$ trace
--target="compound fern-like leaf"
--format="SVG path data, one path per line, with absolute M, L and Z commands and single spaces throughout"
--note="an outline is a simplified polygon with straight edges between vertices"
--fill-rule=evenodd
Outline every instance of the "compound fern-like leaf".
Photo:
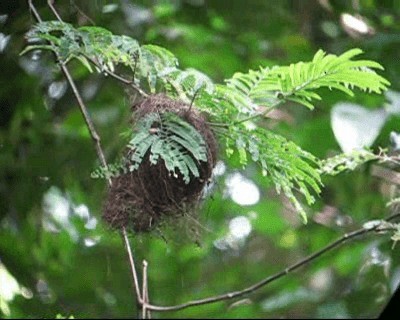
M 200 161 L 207 162 L 207 149 L 205 141 L 199 132 L 190 124 L 181 118 L 177 114 L 170 112 L 163 113 L 149 113 L 136 122 L 132 137 L 127 146 L 128 150 L 127 155 L 115 164 L 110 165 L 106 168 L 98 168 L 92 175 L 92 177 L 103 177 L 107 178 L 121 175 L 122 173 L 131 172 L 138 169 L 141 163 L 145 160 L 148 154 L 151 165 L 155 165 L 161 160 L 163 160 L 166 168 L 174 177 L 178 178 L 180 173 L 184 182 L 188 184 L 193 177 L 198 178 L 200 175 L 198 167 Z
M 386 89 L 389 83 L 386 79 L 376 73 L 373 69 L 384 69 L 379 63 L 369 60 L 351 60 L 356 56 L 362 53 L 362 49 L 352 49 L 339 56 L 332 54 L 327 54 L 321 50 L 318 51 L 311 62 L 300 62 L 286 66 L 280 66 L 272 68 L 261 68 L 256 71 L 251 70 L 247 73 L 236 73 L 232 78 L 227 80 L 227 85 L 241 92 L 252 99 L 255 103 L 271 105 L 279 99 L 296 102 L 312 109 L 314 108 L 313 101 L 321 99 L 320 95 L 314 91 L 320 88 L 325 87 L 342 91 L 350 95 L 353 95 L 352 87 L 356 87 L 362 90 L 371 92 L 380 93 Z

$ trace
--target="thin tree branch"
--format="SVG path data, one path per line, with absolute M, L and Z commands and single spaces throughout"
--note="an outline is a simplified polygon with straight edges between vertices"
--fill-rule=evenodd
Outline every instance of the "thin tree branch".
M 61 17 L 58 13 L 53 4 L 54 4 L 54 0 L 47 0 L 48 5 L 51 10 L 56 17 L 60 22 L 62 22 L 62 18 Z
M 105 69 L 102 71 L 125 84 L 130 86 L 138 92 L 141 96 L 146 97 L 149 95 L 143 91 L 140 87 L 136 86 L 134 82 L 119 75 L 107 69 Z M 48 0 L 48 4 L 50 8 L 54 14 L 60 22 L 64 22 L 63 21 L 54 6 L 54 0 Z M 84 56 L 97 67 L 101 70 L 102 70 L 101 66 L 92 58 L 87 56 Z
M 249 121 L 254 120 L 258 118 L 267 116 L 269 112 L 270 112 L 275 109 L 285 101 L 286 100 L 282 99 L 280 100 L 268 107 L 263 111 L 241 119 L 234 121 L 231 123 L 225 123 L 207 122 L 207 124 L 213 127 L 228 128 L 231 126 L 233 126 Z
M 239 120 L 234 122 L 233 125 L 235 125 L 243 123 L 248 121 L 253 120 L 257 118 L 265 116 L 270 112 L 276 108 L 280 105 L 285 101 L 284 99 L 280 99 L 275 103 L 268 107 L 263 111 L 254 115 Z
M 59 56 L 55 52 L 56 59 L 63 73 L 72 89 L 74 95 L 78 103 L 79 107 L 84 119 L 92 139 L 94 142 L 97 155 L 102 165 L 106 168 L 107 164 L 101 145 L 101 140 L 95 128 L 85 104 L 66 65 L 63 64 L 59 58 Z M 142 299 L 140 293 L 140 288 L 139 283 L 132 252 L 125 228 L 122 228 L 122 234 L 128 255 L 131 270 L 134 282 L 134 285 L 136 293 L 137 303 L 141 305 L 142 303 Z M 32 0 L 28 0 L 29 7 L 35 18 L 39 22 L 43 22 Z M 48 5 L 52 11 L 59 21 L 63 21 L 62 20 L 56 9 L 53 4 L 53 0 L 48 0 Z M 111 179 L 109 179 L 108 182 L 111 187 Z
M 91 137 L 95 144 L 96 152 L 100 161 L 102 166 L 106 167 L 107 165 L 106 161 L 101 145 L 101 141 L 100 137 L 95 129 L 94 125 L 91 119 L 87 109 L 71 76 L 67 67 L 63 64 L 59 62 L 59 64 L 63 73 L 67 79 L 78 103 L 82 114 L 86 124 L 89 130 Z M 111 182 L 109 179 L 109 183 L 111 186 Z
M 60 67 L 62 72 L 66 78 L 70 86 L 77 101 L 82 115 L 89 131 L 91 137 L 94 142 L 97 155 L 103 167 L 107 165 L 105 158 L 104 153 L 101 146 L 101 140 L 95 128 L 88 111 L 79 92 L 71 75 L 66 65 L 63 64 L 59 58 L 59 57 L 55 51 L 56 61 Z M 35 18 L 38 22 L 43 22 L 39 14 L 34 5 L 32 0 L 28 0 L 29 7 L 33 14 Z M 58 20 L 62 22 L 61 18 L 58 14 L 52 3 L 52 0 L 48 0 L 48 4 L 51 9 L 56 16 Z
M 122 232 L 123 237 L 128 255 L 130 266 L 131 271 L 134 282 L 134 287 L 136 292 L 137 300 L 137 301 L 141 305 L 143 300 L 141 295 L 140 290 L 139 282 L 137 273 L 133 256 L 131 248 L 127 234 L 125 227 L 123 227 Z
M 33 4 L 32 0 L 28 0 L 28 3 L 29 7 L 35 18 L 39 23 L 43 21 L 42 20 L 38 12 Z
M 98 68 L 113 78 L 127 85 L 132 87 L 135 90 L 143 97 L 148 97 L 148 94 L 144 91 L 131 80 L 125 78 L 107 69 L 102 70 L 102 68 L 98 63 L 97 61 L 96 61 L 91 57 L 85 55 L 86 60 L 87 59 Z
M 364 227 L 349 233 L 345 234 L 340 238 L 316 252 L 284 269 L 284 270 L 266 278 L 240 291 L 235 291 L 215 296 L 197 300 L 193 300 L 182 304 L 171 306 L 159 306 L 148 304 L 147 309 L 160 312 L 181 310 L 186 308 L 204 305 L 214 303 L 239 297 L 249 294 L 283 277 L 303 266 L 313 261 L 321 256 L 346 242 L 359 236 L 375 232 L 385 232 L 396 229 L 396 228 L 387 224 L 388 222 L 400 217 L 400 213 L 391 216 L 386 219 L 371 225 L 372 226 L 364 226 Z
M 147 309 L 147 306 L 149 302 L 148 287 L 148 279 L 147 270 L 148 264 L 146 260 L 143 260 L 143 271 L 142 296 L 142 318 L 145 319 L 151 319 L 151 314 L 150 310 Z
M 75 3 L 74 2 L 70 4 L 75 7 L 75 8 L 79 14 L 80 14 L 94 26 L 96 25 L 93 19 L 90 18 L 86 13 L 82 11 L 80 7 Z

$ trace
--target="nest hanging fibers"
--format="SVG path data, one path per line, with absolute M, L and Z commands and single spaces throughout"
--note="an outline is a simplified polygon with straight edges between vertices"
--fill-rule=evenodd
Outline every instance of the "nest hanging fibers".
M 119 229 L 123 227 L 139 232 L 149 231 L 162 222 L 166 218 L 178 218 L 195 207 L 199 201 L 204 187 L 209 181 L 216 162 L 217 146 L 215 138 L 205 119 L 196 109 L 181 101 L 174 100 L 162 94 L 157 94 L 148 97 L 132 107 L 132 139 L 127 146 L 124 157 L 124 173 L 112 178 L 112 185 L 109 189 L 104 206 L 103 218 L 111 227 Z

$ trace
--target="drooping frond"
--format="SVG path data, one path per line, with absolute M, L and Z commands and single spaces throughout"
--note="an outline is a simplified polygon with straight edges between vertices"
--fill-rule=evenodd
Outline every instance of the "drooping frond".
M 180 172 L 185 183 L 189 183 L 192 177 L 198 178 L 200 175 L 198 167 L 200 161 L 207 161 L 207 150 L 205 142 L 200 133 L 191 125 L 172 112 L 166 112 L 162 113 L 150 113 L 139 119 L 135 125 L 135 129 L 127 146 L 128 150 L 127 155 L 121 160 L 107 168 L 99 168 L 91 175 L 94 177 L 108 177 L 117 176 L 123 173 L 131 172 L 138 169 L 146 155 L 148 155 L 150 163 L 154 165 L 163 160 L 166 168 L 173 176 L 177 178 Z
M 319 162 L 317 158 L 294 143 L 277 134 L 265 129 L 259 128 L 249 130 L 243 124 L 232 128 L 229 133 L 230 138 L 228 146 L 232 153 L 235 148 L 238 152 L 240 161 L 242 165 L 247 165 L 249 155 L 251 160 L 258 164 L 261 170 L 263 175 L 270 179 L 274 184 L 278 193 L 283 192 L 301 215 L 304 221 L 308 221 L 304 209 L 293 192 L 297 191 L 302 194 L 305 198 L 308 205 L 314 204 L 315 199 L 312 193 L 319 194 L 322 186 L 320 174 L 318 173 Z

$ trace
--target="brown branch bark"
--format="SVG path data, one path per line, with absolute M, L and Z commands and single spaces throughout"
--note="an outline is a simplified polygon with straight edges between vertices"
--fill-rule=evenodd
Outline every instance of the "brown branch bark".
M 400 213 L 391 216 L 379 223 L 374 224 L 370 227 L 364 227 L 344 235 L 335 241 L 329 244 L 320 250 L 293 264 L 282 271 L 266 278 L 240 291 L 235 291 L 202 299 L 190 301 L 182 304 L 171 306 L 166 306 L 146 305 L 149 310 L 164 312 L 167 311 L 176 311 L 192 307 L 204 305 L 233 299 L 252 293 L 261 288 L 283 277 L 318 258 L 324 254 L 336 248 L 346 242 L 359 236 L 375 232 L 384 232 L 397 229 L 393 226 L 389 226 L 384 222 L 388 222 L 400 217 Z
M 103 167 L 107 165 L 105 158 L 104 153 L 101 146 L 101 140 L 95 128 L 88 111 L 79 92 L 71 75 L 66 65 L 60 60 L 58 55 L 55 53 L 56 60 L 68 82 L 78 103 L 80 110 L 88 129 L 90 135 L 94 143 L 97 155 Z M 29 7 L 35 18 L 39 22 L 43 22 L 32 0 L 28 0 Z M 48 0 L 48 4 L 51 9 L 56 16 L 58 20 L 62 22 L 61 18 L 55 9 L 52 0 Z

